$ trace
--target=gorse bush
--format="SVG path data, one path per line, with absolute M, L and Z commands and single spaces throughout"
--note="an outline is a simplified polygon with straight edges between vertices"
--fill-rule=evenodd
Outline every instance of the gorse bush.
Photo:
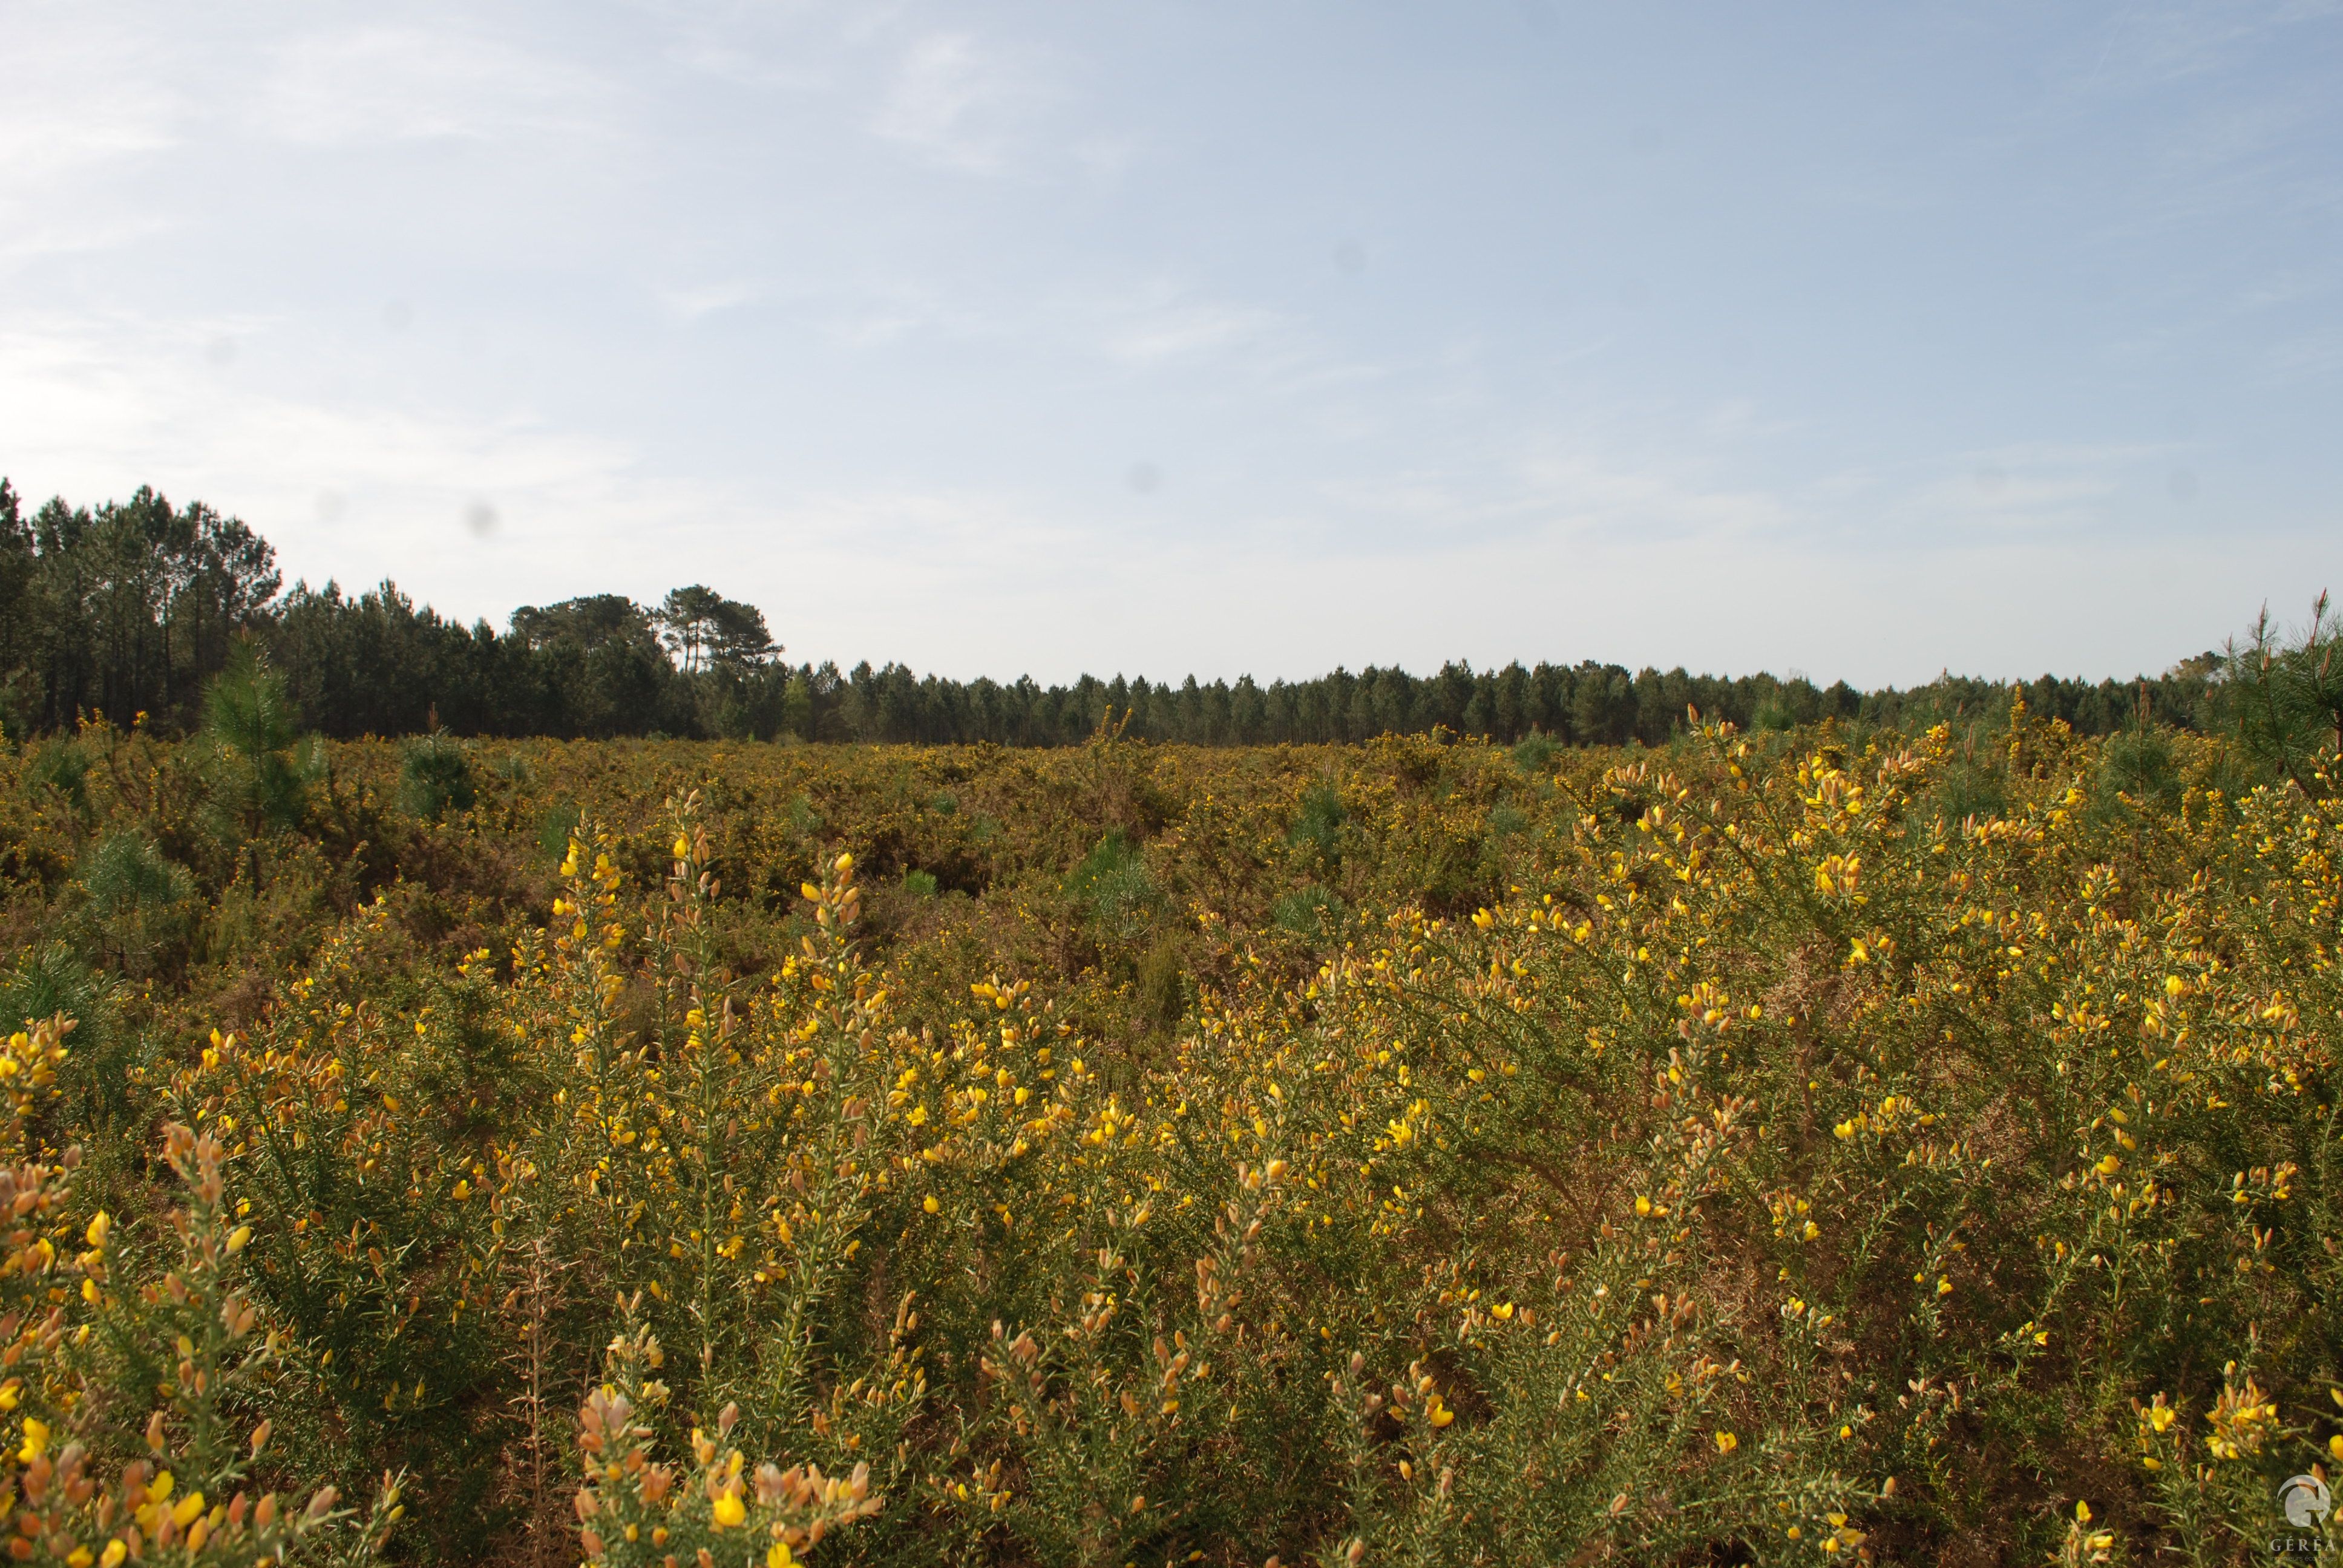
M 1344 752 L 1163 749 L 1106 738 L 1050 758 L 997 752 L 545 745 L 436 822 L 384 810 L 405 761 L 387 745 L 335 752 L 332 795 L 277 835 L 264 919 L 177 981 L 28 960 L 10 993 L 98 1020 L 140 1047 L 119 1057 L 123 1138 L 164 1160 L 38 1152 L 85 1136 L 60 1035 L 32 1030 L 6 1082 L 41 1081 L 17 1122 L 20 1498 L 49 1460 L 48 1500 L 26 1540 L 69 1563 L 137 1527 L 143 1561 L 274 1552 L 310 1494 L 395 1497 L 361 1522 L 317 1504 L 287 1554 L 380 1551 L 412 1562 L 789 1563 L 2257 1561 L 2288 1483 L 2343 1462 L 2343 1122 L 2335 1054 L 2342 809 L 2219 743 L 2147 729 L 2118 745 L 2038 721 L 2022 708 L 1956 738 L 1719 727 L 1661 752 L 1556 753 L 1391 739 Z M 170 791 L 115 793 L 182 760 L 153 742 L 94 731 L 89 814 L 26 806 L 10 863 L 21 910 L 72 891 L 81 838 L 197 846 L 204 808 Z M 191 901 L 245 896 L 246 869 L 190 849 Z
M 132 1152 L 125 1146 L 141 1138 L 140 1108 L 132 1091 L 130 1074 L 137 1061 L 137 1041 L 120 1026 L 121 986 L 113 978 L 90 967 L 66 942 L 52 940 L 22 953 L 14 969 L 0 980 L 0 1032 L 31 1031 L 46 1023 L 72 1033 L 72 1050 L 55 1070 L 57 1103 L 49 1113 L 52 1120 L 76 1131 L 101 1160 L 118 1161 Z
M 146 1248 L 128 1239 L 103 1209 L 82 1221 L 74 1188 L 79 1149 L 55 1153 L 35 1133 L 67 1050 L 61 1020 L 15 1033 L 0 1050 L 11 1113 L 0 1136 L 0 1201 L 13 1226 L 0 1266 L 0 1332 L 7 1376 L 0 1393 L 13 1435 L 0 1456 L 0 1488 L 13 1510 L 12 1559 L 75 1567 L 152 1561 L 203 1563 L 372 1561 L 400 1514 L 396 1479 L 383 1477 L 370 1520 L 357 1527 L 329 1484 L 290 1499 L 268 1482 L 287 1473 L 270 1449 L 269 1407 L 298 1396 L 287 1346 L 245 1291 L 237 1256 L 252 1235 L 227 1194 L 219 1141 L 175 1124 L 165 1130 L 163 1161 L 182 1187 L 185 1204 Z

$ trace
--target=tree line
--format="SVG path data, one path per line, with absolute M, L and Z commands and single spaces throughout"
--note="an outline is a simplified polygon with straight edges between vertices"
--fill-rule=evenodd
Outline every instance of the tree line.
M 2101 735 L 2147 719 L 2184 728 L 2207 725 L 2226 661 L 2207 652 L 2152 678 L 2097 682 L 2046 677 L 2019 686 L 1946 676 L 1918 689 L 1867 690 L 1764 674 L 1725 678 L 1585 661 L 1479 670 L 1455 661 L 1427 676 L 1375 667 L 1292 682 L 1083 678 L 1069 685 L 950 679 L 894 664 L 788 663 L 758 608 L 693 584 L 649 607 L 612 593 L 516 608 L 502 632 L 480 619 L 468 627 L 414 602 L 389 582 L 358 593 L 283 583 L 272 545 L 245 523 L 196 501 L 178 508 L 149 488 L 91 509 L 54 498 L 33 509 L 0 477 L 0 722 L 12 736 L 67 730 L 94 717 L 183 733 L 201 722 L 204 688 L 248 643 L 278 676 L 304 729 L 329 736 L 671 737 L 1047 746 L 1077 743 L 1111 724 L 1133 739 L 1210 744 L 1342 742 L 1440 729 L 1509 742 L 1539 733 L 1564 744 L 1661 744 L 1684 726 L 1688 708 L 1750 728 L 1784 728 L 1826 719 L 1897 727 L 2003 712 L 2016 693 L 2035 715 Z

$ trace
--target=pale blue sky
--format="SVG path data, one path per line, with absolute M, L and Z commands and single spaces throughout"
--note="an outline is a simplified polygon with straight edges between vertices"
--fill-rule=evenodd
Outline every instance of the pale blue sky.
M 793 657 L 896 659 L 952 674 L 1312 675 L 1337 664 L 1600 658 L 1905 683 L 1936 672 L 2131 674 L 2219 640 L 2266 599 L 2292 615 L 2343 568 L 2343 20 L 2332 5 L 1854 6 L 1257 4 L 266 5 L 8 1 L 0 21 L 0 469 L 30 494 L 94 501 L 146 482 L 235 510 L 277 542 L 289 576 L 400 585 L 465 618 L 600 588 L 650 598 L 692 579 L 764 605 Z

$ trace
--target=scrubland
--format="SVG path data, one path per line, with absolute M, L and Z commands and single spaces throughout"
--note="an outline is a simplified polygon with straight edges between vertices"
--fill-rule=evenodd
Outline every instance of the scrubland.
M 1054 752 L 620 742 L 209 747 L 98 728 L 24 748 L 0 769 L 10 1018 L 0 1403 L 15 1557 L 38 1563 L 1214 1563 L 2245 1562 L 2338 1526 L 2288 1524 L 2280 1486 L 2343 1462 L 2338 803 L 2298 782 L 2261 783 L 2221 741 L 2147 729 L 2087 741 L 2016 709 L 1926 733 L 1689 729 L 1668 747 L 1609 751 L 1396 739 L 1353 747 L 1209 751 L 1113 739 Z

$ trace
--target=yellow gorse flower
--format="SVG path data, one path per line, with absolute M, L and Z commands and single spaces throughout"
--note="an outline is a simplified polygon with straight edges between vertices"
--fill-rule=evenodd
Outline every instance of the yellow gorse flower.
M 39 1461 L 63 1471 L 59 1367 L 151 1307 L 191 1337 L 158 1350 L 171 1383 L 258 1299 L 242 1271 L 288 1268 L 381 1304 L 337 1322 L 329 1375 L 429 1442 L 478 1392 L 369 1365 L 367 1334 L 499 1347 L 482 1389 L 606 1356 L 579 1419 L 570 1488 L 586 1561 L 779 1563 L 878 1501 L 807 1460 L 880 1466 L 906 1514 L 1028 1556 L 1067 1454 L 1111 1492 L 1111 1545 L 1252 1515 L 1239 1475 L 1348 1476 L 1350 1432 L 1386 1457 L 1358 1473 L 1443 1557 L 1474 1531 L 1562 1561 L 1593 1542 L 1638 1562 L 1682 1550 L 1687 1477 L 1762 1453 L 1768 1490 L 1704 1493 L 1698 1531 L 1847 1562 L 1868 1546 L 1853 1523 L 1918 1423 L 1936 1477 L 1997 1462 L 1930 1345 L 1966 1345 L 2013 1372 L 1987 1392 L 2043 1439 L 2043 1483 L 2125 1517 L 2177 1489 L 2244 1486 L 2296 1441 L 2245 1372 L 2174 1387 L 2165 1368 L 2220 1366 L 2216 1325 L 2258 1323 L 2256 1372 L 2290 1392 L 2322 1370 L 2269 1324 L 2332 1306 L 2304 1251 L 2333 1064 L 2323 970 L 2342 898 L 2334 811 L 2311 791 L 2239 794 L 2208 739 L 2178 737 L 2182 804 L 2123 817 L 2092 742 L 2032 721 L 1921 739 L 1865 719 L 1781 739 L 1693 723 L 1666 745 L 1519 762 L 1499 747 L 1391 743 L 1276 757 L 1110 746 L 1071 753 L 657 751 L 659 770 L 706 769 L 727 815 L 653 818 L 682 863 L 640 897 L 612 892 L 639 843 L 588 824 L 568 839 L 558 895 L 518 886 L 453 976 L 429 972 L 397 899 L 332 929 L 252 1039 L 170 1055 L 152 1070 L 269 1188 L 198 1238 L 229 1282 L 175 1299 L 146 1251 L 74 1257 L 68 1199 L 29 1213 L 15 1250 L 24 1351 L 0 1401 L 61 1423 Z M 146 1462 L 175 1462 L 115 1523 L 250 1562 L 171 1414 Z M 548 746 L 510 786 L 513 821 L 638 788 L 650 761 Z M 2112 1293 L 2149 1271 L 2190 1304 L 2179 1358 L 2099 1333 Z M 1623 1479 L 1591 1515 L 1546 1525 L 1532 1494 L 1556 1481 L 1522 1422 L 1559 1452 L 1603 1452 Z M 663 1438 L 731 1387 L 766 1419 L 772 1464 L 746 1461 L 728 1419 L 681 1444 Z M 950 866 L 953 888 L 855 888 L 849 841 L 896 869 Z M 1256 1420 L 1262 1387 L 1310 1387 L 1334 1402 L 1331 1427 Z M 2151 1405 L 2074 1398 L 2077 1364 L 2118 1395 L 2168 1384 Z M 606 1346 L 577 1341 L 613 1289 L 626 1328 Z M 15 1170 L 65 1130 L 37 1100 Z M 1161 1466 L 1199 1452 L 1222 1457 L 1165 1493 Z M 1363 1565 L 1370 1543 L 1336 1535 L 1305 1550 Z M 30 1040 L 6 1050 L 11 1096 L 35 1073 Z M 2064 1536 L 2087 1557 L 2107 1535 L 2086 1513 Z M 1311 828 L 1294 800 L 1322 769 L 1331 781 Z M 1684 1435 L 1737 1408 L 1760 1429 Z M 512 1061 L 529 1091 L 467 1078 Z M 1449 1391 L 1488 1415 L 1465 1441 Z M 791 866 L 808 903 L 773 908 Z M 295 1379 L 258 1401 L 314 1399 Z

